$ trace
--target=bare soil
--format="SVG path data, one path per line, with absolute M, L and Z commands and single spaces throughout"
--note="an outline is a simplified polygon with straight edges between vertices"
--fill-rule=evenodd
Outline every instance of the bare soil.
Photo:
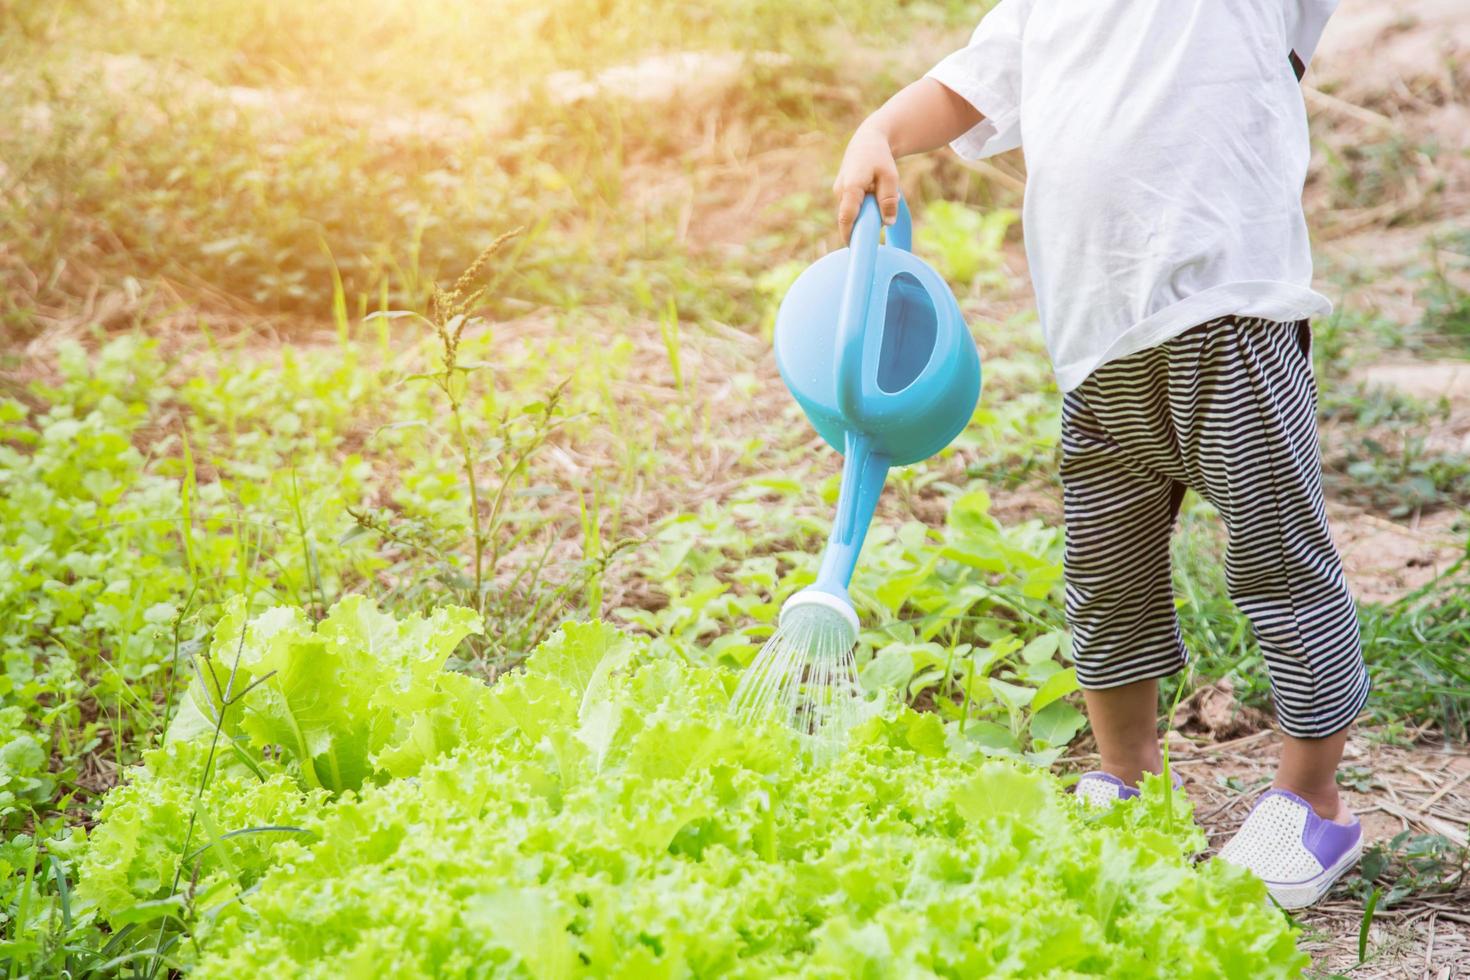
M 1397 522 L 1345 501 L 1334 501 L 1329 508 L 1334 534 L 1352 585 L 1360 601 L 1388 602 L 1431 582 L 1464 553 L 1465 515 L 1455 508 L 1445 508 Z M 1426 451 L 1470 455 L 1470 362 L 1399 360 L 1368 364 L 1352 372 L 1351 379 L 1372 388 L 1383 388 L 1432 402 L 1443 399 L 1449 413 L 1416 433 Z
M 1454 528 L 1461 515 L 1453 509 L 1442 510 L 1420 519 L 1416 525 L 1395 522 L 1353 505 L 1334 502 L 1328 506 L 1333 534 L 1341 555 L 1350 586 L 1359 602 L 1390 602 L 1433 581 L 1464 553 L 1464 532 L 1455 533 Z

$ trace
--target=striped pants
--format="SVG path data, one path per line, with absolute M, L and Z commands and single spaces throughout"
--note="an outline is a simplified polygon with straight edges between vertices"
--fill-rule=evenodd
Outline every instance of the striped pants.
M 1187 662 L 1175 611 L 1169 543 L 1184 491 L 1193 488 L 1220 512 L 1229 535 L 1224 562 L 1230 597 L 1251 622 L 1269 668 L 1274 703 L 1281 728 L 1294 737 L 1320 737 L 1339 732 L 1359 714 L 1369 690 L 1354 605 L 1329 529 L 1323 502 L 1308 324 L 1225 317 L 1194 328 L 1161 345 L 1106 363 L 1065 396 L 1062 435 L 1066 541 L 1066 606 L 1079 682 L 1087 689 L 1102 689 L 1171 674 Z

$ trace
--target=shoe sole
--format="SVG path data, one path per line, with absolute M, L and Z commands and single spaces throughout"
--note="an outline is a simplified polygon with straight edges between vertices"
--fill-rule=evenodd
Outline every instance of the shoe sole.
M 1354 847 L 1333 865 L 1316 876 L 1303 882 L 1265 882 L 1270 895 L 1283 909 L 1293 910 L 1311 906 L 1321 899 L 1341 877 L 1357 863 L 1363 850 L 1363 842 L 1361 836 Z

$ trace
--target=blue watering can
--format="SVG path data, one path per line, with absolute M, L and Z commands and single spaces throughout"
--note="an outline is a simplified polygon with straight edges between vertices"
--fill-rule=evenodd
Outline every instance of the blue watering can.
M 900 199 L 897 219 L 881 245 L 882 224 L 876 200 L 870 195 L 863 201 L 847 247 L 828 254 L 803 271 L 783 298 L 775 324 L 775 353 L 782 378 L 821 437 L 844 457 L 837 512 L 816 583 L 788 599 L 781 617 L 797 606 L 823 605 L 842 617 L 854 642 L 860 625 L 846 591 L 889 468 L 921 461 L 944 449 L 966 426 L 975 410 L 981 387 L 980 358 L 953 295 L 939 274 L 911 252 L 912 223 L 906 204 Z

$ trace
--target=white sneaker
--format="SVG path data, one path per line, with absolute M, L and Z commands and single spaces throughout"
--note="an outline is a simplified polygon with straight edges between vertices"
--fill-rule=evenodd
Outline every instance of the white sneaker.
M 1079 800 L 1087 807 L 1102 810 L 1110 809 L 1117 801 L 1138 798 L 1140 790 L 1127 785 L 1123 780 L 1109 773 L 1101 771 L 1089 771 L 1080 777 L 1072 790 Z M 1172 785 L 1177 789 L 1182 788 L 1182 780 L 1177 772 L 1171 772 Z
M 1265 883 L 1272 898 L 1284 909 L 1304 908 L 1317 902 L 1357 863 L 1363 848 L 1362 828 L 1355 815 L 1350 824 L 1341 824 L 1321 818 L 1306 801 L 1285 789 L 1273 788 L 1262 795 L 1241 827 L 1219 853 L 1219 859 L 1250 870 Z

